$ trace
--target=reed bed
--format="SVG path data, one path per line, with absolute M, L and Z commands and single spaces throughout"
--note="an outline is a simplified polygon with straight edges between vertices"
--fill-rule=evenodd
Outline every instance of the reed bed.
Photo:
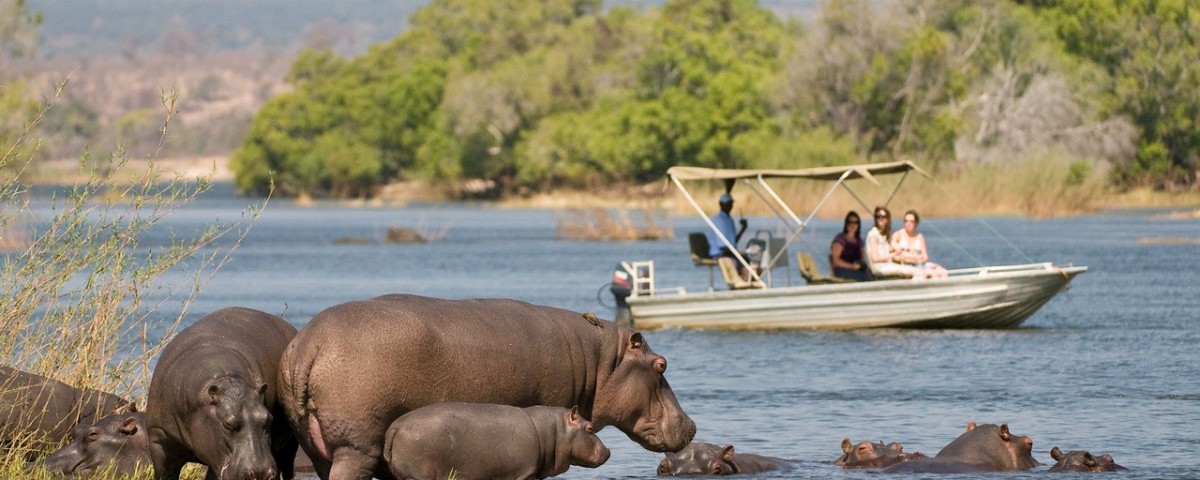
M 198 232 L 172 232 L 168 244 L 148 243 L 144 238 L 167 217 L 192 202 L 212 185 L 207 179 L 168 178 L 155 167 L 156 152 L 147 163 L 148 167 L 132 180 L 115 182 L 106 172 L 122 171 L 127 159 L 121 150 L 99 161 L 85 153 L 79 162 L 87 177 L 52 197 L 50 210 L 31 208 L 30 186 L 20 180 L 36 155 L 37 143 L 29 134 L 65 88 L 64 81 L 21 135 L 7 149 L 1 148 L 0 171 L 7 172 L 0 187 L 1 227 L 11 228 L 15 219 L 22 219 L 29 243 L 4 252 L 0 284 L 0 361 L 17 369 L 59 380 L 70 385 L 114 393 L 143 406 L 153 359 L 177 331 L 193 300 L 243 241 L 267 202 L 248 209 L 241 220 L 225 224 L 212 224 Z M 41 457 L 49 447 L 32 438 L 23 439 L 5 450 L 0 458 L 0 478 L 51 478 L 37 469 L 27 471 L 26 459 Z M 160 151 L 175 110 L 176 93 L 163 93 L 164 118 L 160 129 Z M 187 282 L 166 281 L 168 272 L 187 272 Z M 188 478 L 203 478 L 193 471 Z
M 613 213 L 604 208 L 594 207 L 592 208 L 575 208 L 564 210 L 558 214 L 556 222 L 556 236 L 561 239 L 592 241 L 622 241 L 667 240 L 674 238 L 673 229 L 669 226 L 662 226 L 657 218 L 660 214 L 656 209 L 646 208 L 641 209 L 642 222 L 633 221 L 628 210 L 620 209 Z

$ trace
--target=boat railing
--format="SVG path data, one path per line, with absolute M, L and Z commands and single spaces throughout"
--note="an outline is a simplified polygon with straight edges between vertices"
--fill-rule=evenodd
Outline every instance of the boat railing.
M 949 270 L 949 274 L 953 276 L 958 275 L 974 275 L 972 274 L 985 275 L 991 273 L 998 273 L 1031 270 L 1053 270 L 1056 268 L 1051 262 L 1036 263 L 1011 265 L 996 265 L 980 267 L 956 269 Z

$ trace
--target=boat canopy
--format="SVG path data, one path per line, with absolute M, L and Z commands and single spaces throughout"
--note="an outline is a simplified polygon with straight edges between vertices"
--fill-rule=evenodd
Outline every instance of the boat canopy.
M 931 176 L 909 161 L 892 162 L 839 166 L 819 167 L 800 169 L 720 169 L 701 167 L 675 166 L 668 169 L 667 175 L 682 180 L 727 180 L 769 178 L 799 178 L 813 180 L 835 181 L 864 178 L 874 181 L 874 176 L 907 173 L 912 170 L 926 177 Z

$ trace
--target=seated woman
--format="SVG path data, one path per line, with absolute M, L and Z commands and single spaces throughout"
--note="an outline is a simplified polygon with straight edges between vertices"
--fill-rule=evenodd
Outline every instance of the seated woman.
M 904 265 L 897 262 L 898 254 L 888 239 L 891 233 L 891 226 L 890 211 L 884 207 L 876 207 L 874 211 L 875 225 L 867 235 L 867 256 L 870 262 L 871 272 L 876 276 L 897 276 L 912 277 L 917 274 L 917 270 L 914 266 Z
M 913 277 L 917 279 L 930 278 L 946 278 L 948 274 L 947 270 L 938 264 L 929 261 L 924 235 L 916 231 L 920 221 L 919 214 L 914 210 L 908 210 L 904 216 L 904 229 L 895 233 L 892 237 L 891 244 L 893 248 L 897 253 L 896 261 L 903 265 L 916 267 L 917 272 Z
M 830 250 L 831 266 L 834 276 L 859 281 L 871 280 L 864 266 L 862 255 L 863 246 L 860 234 L 860 218 L 856 211 L 851 210 L 844 219 L 843 231 L 835 236 L 831 244 Z

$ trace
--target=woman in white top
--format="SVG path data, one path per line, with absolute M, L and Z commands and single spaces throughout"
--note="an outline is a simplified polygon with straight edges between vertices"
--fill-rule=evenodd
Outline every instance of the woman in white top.
M 878 276 L 896 276 L 900 275 L 912 277 L 918 273 L 917 268 L 909 265 L 902 265 L 897 261 L 898 255 L 887 238 L 891 235 L 891 224 L 890 211 L 884 207 L 875 207 L 874 212 L 875 225 L 867 235 L 867 255 L 870 262 L 872 273 Z
M 919 214 L 914 210 L 908 210 L 904 216 L 904 229 L 895 233 L 891 239 L 891 245 L 896 254 L 894 260 L 902 265 L 915 267 L 918 271 L 913 278 L 945 278 L 949 275 L 946 269 L 935 263 L 929 261 L 928 252 L 923 234 L 916 231 L 920 221 Z

